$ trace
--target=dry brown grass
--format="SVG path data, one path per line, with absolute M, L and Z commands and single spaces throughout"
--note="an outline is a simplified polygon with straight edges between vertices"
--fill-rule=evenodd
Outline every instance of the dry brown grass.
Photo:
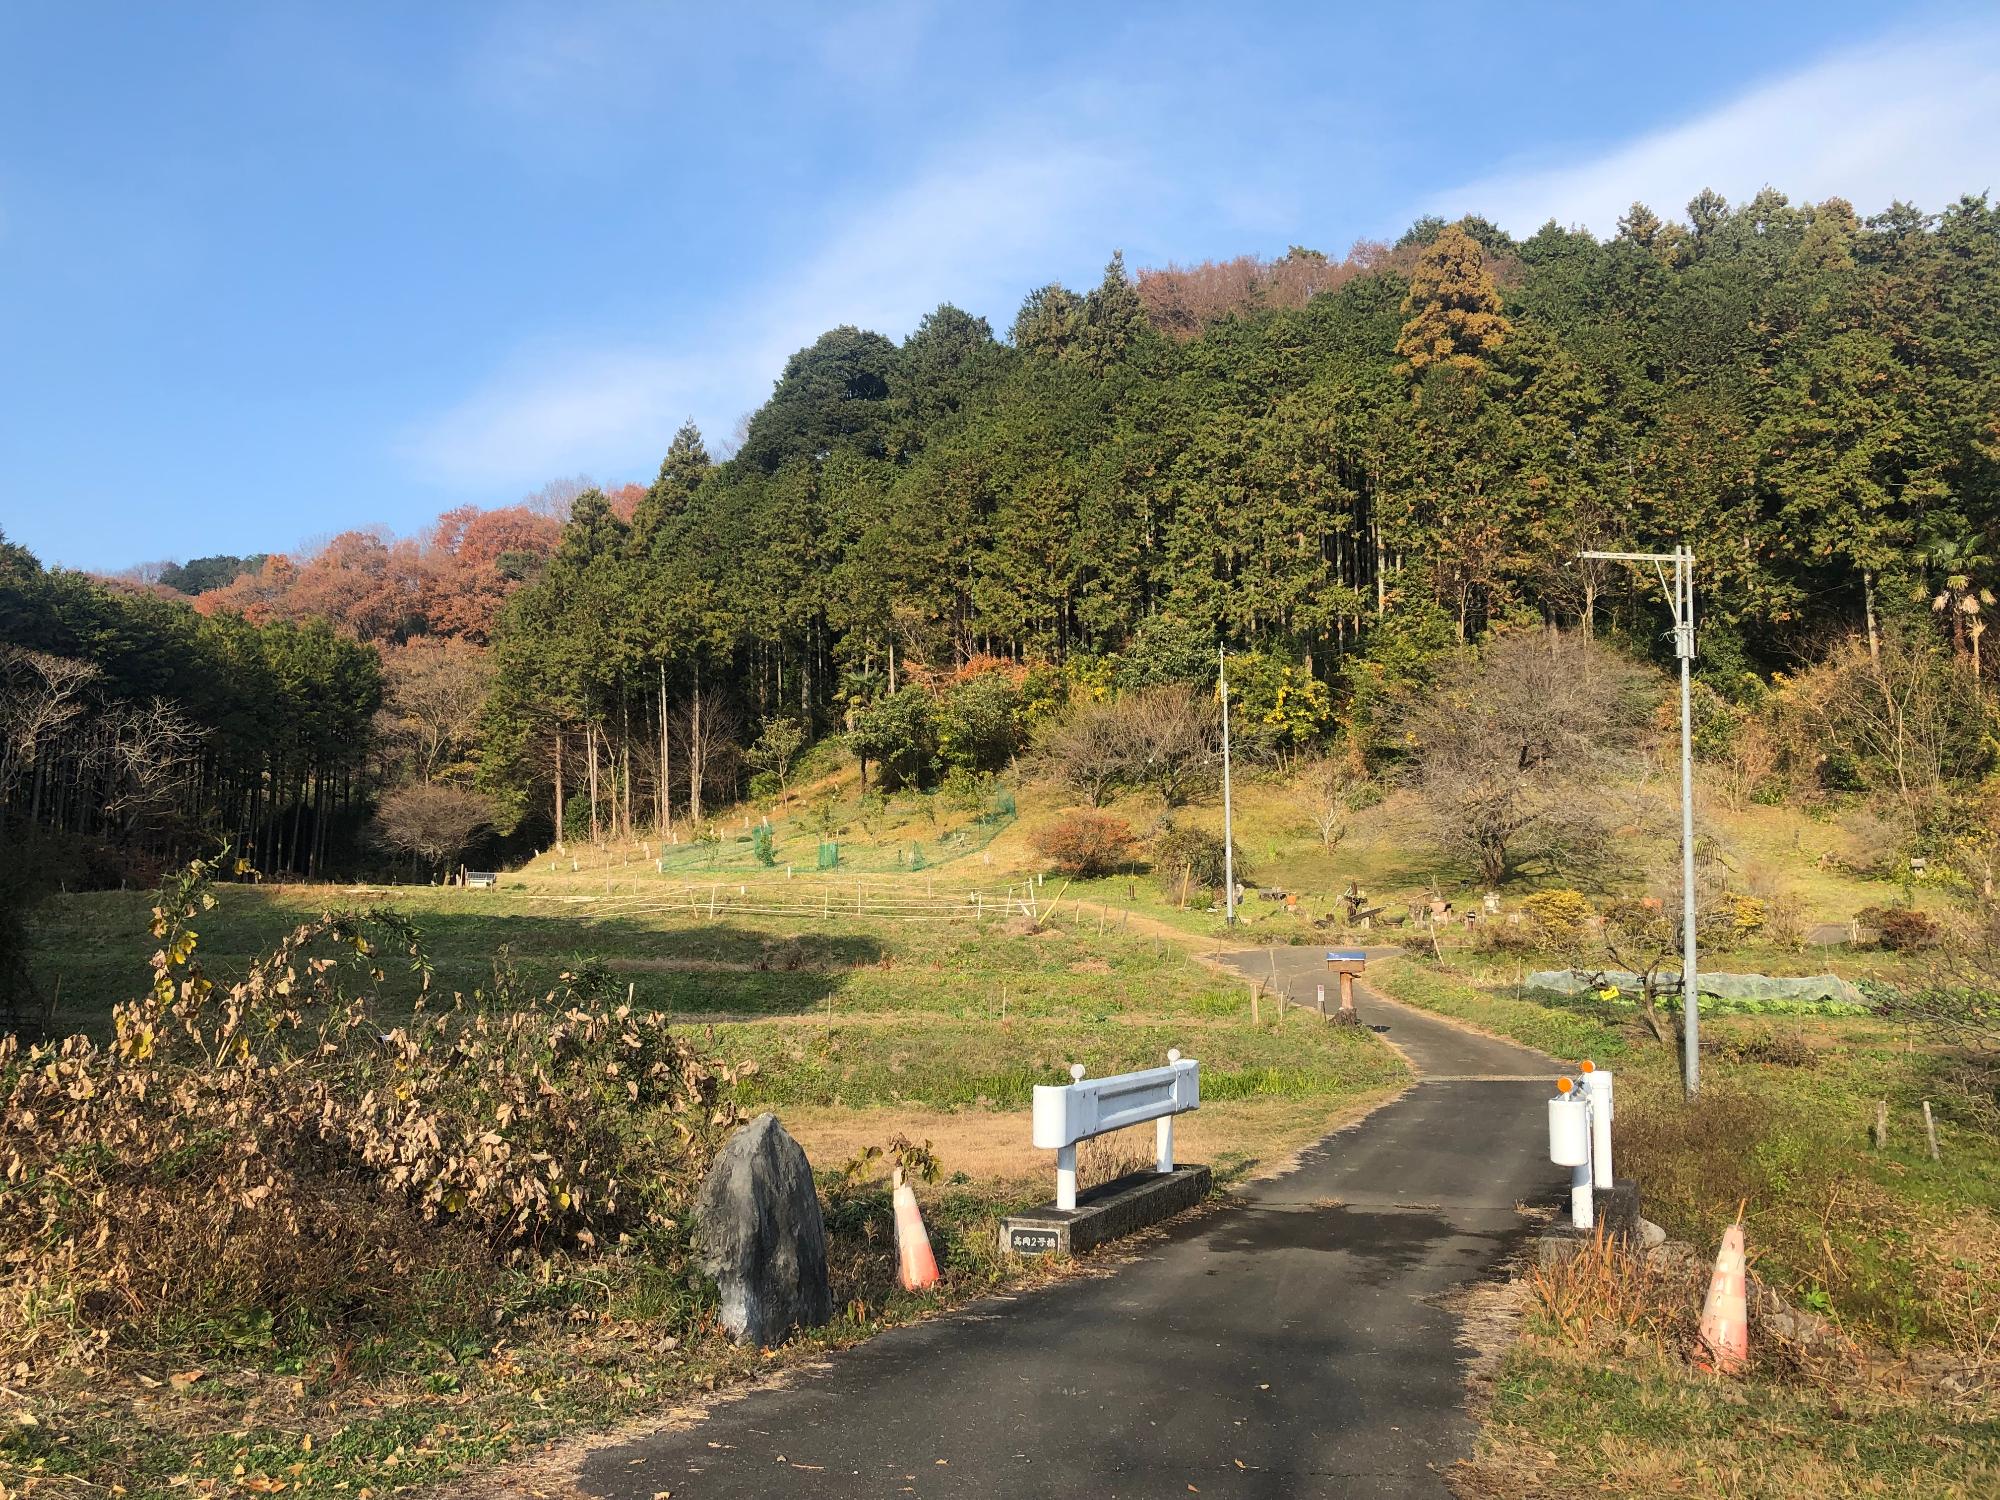
M 946 1174 L 962 1172 L 979 1186 L 1022 1184 L 1026 1191 L 1053 1186 L 1053 1153 L 1035 1149 L 1030 1142 L 1030 1118 L 1026 1111 L 928 1110 L 898 1105 L 866 1109 L 794 1107 L 783 1112 L 784 1124 L 817 1163 L 846 1161 L 897 1133 L 930 1143 Z M 1262 1177 L 1285 1169 L 1305 1147 L 1368 1113 L 1389 1095 L 1378 1090 L 1330 1108 L 1324 1101 L 1263 1097 L 1209 1103 L 1176 1121 L 1176 1156 L 1180 1161 L 1203 1162 L 1246 1178 Z M 1079 1152 L 1080 1185 L 1117 1176 L 1110 1168 L 1122 1161 L 1143 1167 L 1153 1161 L 1153 1128 L 1149 1124 L 1096 1139 Z
M 1831 1346 L 1808 1350 L 1778 1337 L 1751 1306 L 1751 1365 L 1739 1379 L 1701 1370 L 1692 1357 L 1708 1267 L 1698 1260 L 1637 1256 L 1600 1240 L 1564 1262 L 1534 1269 L 1492 1296 L 1499 1311 L 1519 1316 L 1524 1332 L 1499 1365 L 1476 1374 L 1486 1424 L 1476 1455 L 1452 1471 L 1453 1488 L 1463 1497 L 1665 1494 L 1793 1500 L 1895 1495 L 1957 1500 L 2000 1493 L 2000 1394 L 1970 1366 L 1919 1365 Z

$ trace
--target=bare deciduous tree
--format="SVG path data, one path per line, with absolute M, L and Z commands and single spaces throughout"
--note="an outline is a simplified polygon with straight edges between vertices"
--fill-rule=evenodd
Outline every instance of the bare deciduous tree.
M 1344 839 L 1350 827 L 1351 802 L 1357 783 L 1352 768 L 1346 763 L 1333 757 L 1319 757 L 1307 763 L 1301 770 L 1298 783 L 1307 800 L 1308 815 L 1324 849 L 1331 853 Z
M 118 707 L 107 715 L 101 752 L 111 770 L 104 810 L 121 819 L 128 831 L 162 817 L 178 804 L 185 786 L 197 763 L 201 736 L 196 726 L 171 701 L 156 696 L 143 705 Z
M 409 783 L 384 794 L 376 815 L 376 830 L 383 843 L 425 861 L 440 876 L 493 821 L 493 809 L 486 798 L 472 791 L 443 784 Z
M 464 769 L 478 736 L 493 672 L 490 656 L 478 647 L 463 640 L 423 637 L 383 652 L 386 699 L 376 721 L 390 745 L 401 751 L 416 779 L 425 783 L 447 778 Z
M 1780 767 L 1783 758 L 1780 744 L 1765 724 L 1754 718 L 1746 718 L 1734 728 L 1724 753 L 1713 765 L 1712 777 L 1731 811 L 1740 811 L 1768 783 Z
M 1058 778 L 1098 807 L 1117 786 L 1151 786 L 1169 807 L 1183 805 L 1213 786 L 1220 775 L 1220 710 L 1215 703 L 1187 683 L 1167 683 L 1080 705 L 1046 739 L 1043 754 Z
M 1172 683 L 1138 690 L 1121 700 L 1130 718 L 1136 776 L 1158 792 L 1168 807 L 1181 806 L 1217 783 L 1220 775 L 1221 721 L 1219 705 L 1190 684 Z
M 1824 664 L 1799 677 L 1787 696 L 1791 711 L 1802 718 L 1815 753 L 1843 752 L 1870 791 L 1893 800 L 1912 831 L 1924 828 L 1949 801 L 1952 787 L 1970 782 L 1984 766 L 1988 752 L 1979 727 L 1983 712 L 1976 683 L 1968 669 L 1938 648 L 1892 627 L 1883 631 L 1873 654 L 1861 637 L 1851 637 L 1835 648 Z
M 1042 757 L 1058 779 L 1094 807 L 1100 806 L 1126 775 L 1128 768 L 1127 737 L 1117 703 L 1108 700 L 1087 702 L 1077 706 L 1044 738 L 1041 748 Z
M 24 648 L 0 646 L 0 803 L 9 800 L 33 770 L 39 751 L 74 727 L 88 711 L 87 688 L 102 675 L 89 663 Z
M 715 691 L 704 692 L 698 687 L 674 712 L 675 726 L 686 749 L 690 820 L 698 825 L 702 822 L 705 790 L 728 772 L 737 750 L 737 716 L 729 701 Z
M 1622 758 L 1636 746 L 1645 722 L 1650 680 L 1640 669 L 1607 648 L 1577 636 L 1545 634 L 1504 636 L 1449 665 L 1423 695 L 1404 705 L 1399 723 L 1414 751 L 1407 776 L 1431 838 L 1445 855 L 1469 861 L 1489 885 L 1502 882 L 1527 860 L 1570 871 L 1601 860 L 1619 818 L 1612 791 Z

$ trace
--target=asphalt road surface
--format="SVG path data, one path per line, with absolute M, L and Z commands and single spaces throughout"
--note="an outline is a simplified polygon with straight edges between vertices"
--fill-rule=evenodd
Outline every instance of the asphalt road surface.
M 1246 1188 L 1241 1205 L 1179 1226 L 1108 1277 L 1078 1279 L 882 1335 L 791 1384 L 724 1405 L 698 1425 L 594 1451 L 579 1474 L 581 1492 L 611 1500 L 733 1500 L 737 1497 L 1133 1497 L 1447 1496 L 1442 1473 L 1472 1445 L 1455 1319 L 1437 1297 L 1494 1269 L 1529 1232 L 1516 1204 L 1553 1201 L 1567 1177 L 1546 1162 L 1544 1105 L 1555 1064 L 1530 1050 L 1466 1033 L 1362 989 L 1362 1019 L 1406 1055 L 1424 1079 L 1395 1102 L 1311 1148 L 1293 1172 Z M 1320 950 L 1283 948 L 1237 955 L 1236 966 L 1262 978 L 1271 969 L 1308 995 L 1323 966 Z

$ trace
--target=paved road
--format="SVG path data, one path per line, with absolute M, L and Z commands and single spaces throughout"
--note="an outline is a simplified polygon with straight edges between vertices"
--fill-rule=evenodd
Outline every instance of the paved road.
M 1247 1188 L 1244 1205 L 1179 1227 L 1109 1277 L 1079 1279 L 878 1337 L 793 1384 L 722 1406 L 701 1425 L 594 1452 L 581 1472 L 582 1491 L 611 1500 L 720 1500 L 726 1497 L 1134 1497 L 1446 1496 L 1441 1472 L 1471 1447 L 1454 1317 L 1429 1300 L 1492 1269 L 1525 1235 L 1516 1202 L 1551 1199 L 1565 1179 L 1545 1162 L 1543 1105 L 1554 1064 L 1527 1050 L 1462 1032 L 1363 990 L 1361 1014 L 1429 1079 L 1361 1123 L 1314 1146 L 1291 1173 Z M 1310 991 L 1318 950 L 1277 949 L 1278 970 Z M 1259 951 L 1235 960 L 1247 973 L 1268 974 L 1271 956 Z

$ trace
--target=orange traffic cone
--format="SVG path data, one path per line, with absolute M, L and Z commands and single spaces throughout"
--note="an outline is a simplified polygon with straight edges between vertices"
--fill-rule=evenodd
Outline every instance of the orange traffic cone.
M 907 1291 L 920 1291 L 933 1285 L 939 1279 L 936 1263 L 912 1188 L 906 1183 L 902 1169 L 896 1168 L 893 1175 L 893 1201 L 899 1268 L 899 1284 Z
M 1733 1224 L 1725 1230 L 1700 1322 L 1700 1340 L 1713 1365 L 1703 1361 L 1703 1366 L 1728 1374 L 1738 1372 L 1747 1360 L 1748 1355 L 1744 1236 L 1741 1224 Z

